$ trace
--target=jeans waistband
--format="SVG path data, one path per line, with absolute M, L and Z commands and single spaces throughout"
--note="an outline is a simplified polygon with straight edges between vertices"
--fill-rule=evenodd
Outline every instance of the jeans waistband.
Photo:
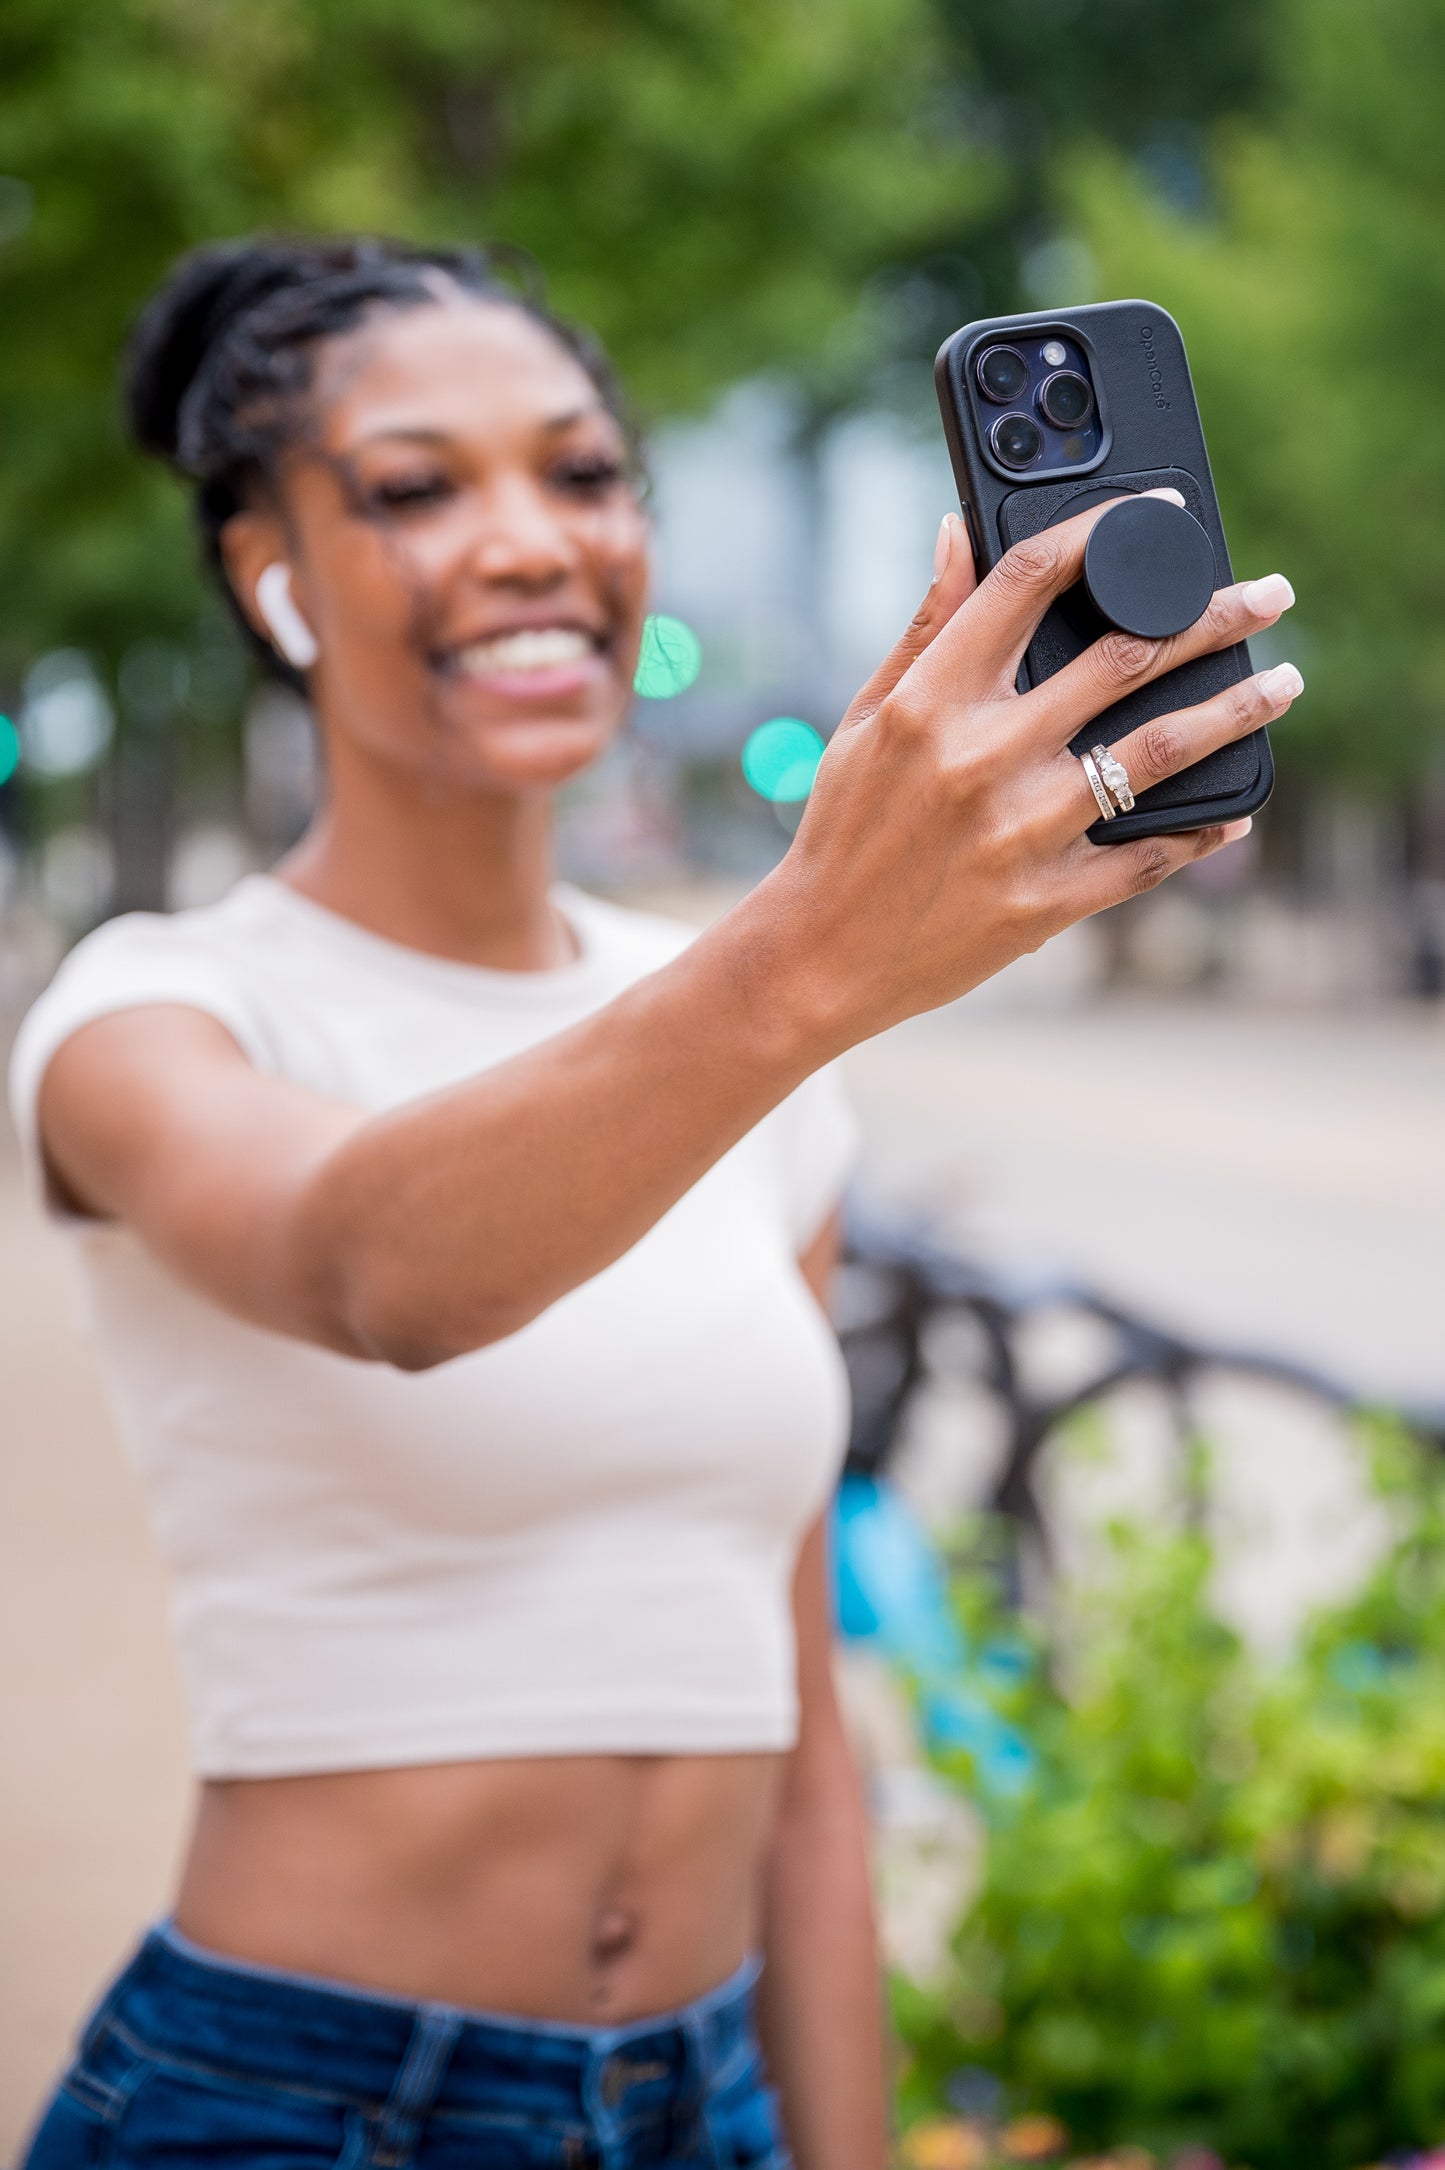
M 678 2010 L 608 2028 L 514 2018 L 433 2001 L 413 2001 L 206 1953 L 165 1922 L 150 1932 L 97 2016 L 95 2027 L 111 2026 L 138 2051 L 178 2067 L 389 2116 L 492 2120 L 500 2103 L 514 2116 L 614 2127 L 671 2118 L 690 2109 L 751 2049 L 753 1992 L 761 1968 L 753 1957 L 717 1989 Z

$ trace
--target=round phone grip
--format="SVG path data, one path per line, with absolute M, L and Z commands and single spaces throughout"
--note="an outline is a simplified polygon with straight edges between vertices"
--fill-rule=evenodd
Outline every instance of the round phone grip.
M 1184 631 L 1201 617 L 1215 589 L 1217 568 L 1209 535 L 1189 512 L 1163 498 L 1135 495 L 1117 501 L 1095 524 L 1086 547 L 1082 582 L 1099 615 L 1123 632 L 1151 639 L 1165 638 Z M 1081 509 L 1075 502 L 1065 512 Z

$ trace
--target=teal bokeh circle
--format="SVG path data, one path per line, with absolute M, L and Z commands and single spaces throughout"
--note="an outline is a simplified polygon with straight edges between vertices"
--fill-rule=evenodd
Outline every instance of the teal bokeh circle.
M 744 777 L 754 791 L 774 804 L 795 803 L 806 799 L 810 793 L 824 749 L 824 740 L 812 726 L 799 718 L 777 717 L 762 723 L 750 734 L 740 755 Z
M 0 713 L 0 786 L 6 783 L 14 773 L 18 765 L 20 753 L 19 735 L 15 723 L 6 715 Z
M 683 620 L 663 614 L 653 614 L 646 619 L 634 682 L 636 692 L 647 699 L 661 699 L 673 697 L 687 690 L 698 677 L 702 660 L 702 648 L 698 637 Z

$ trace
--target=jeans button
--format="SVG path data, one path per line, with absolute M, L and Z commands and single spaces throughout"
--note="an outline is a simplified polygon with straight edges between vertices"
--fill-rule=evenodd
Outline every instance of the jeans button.
M 628 2087 L 630 2075 L 626 2061 L 619 2057 L 611 2057 L 605 2065 L 601 2077 L 602 2099 L 609 2109 L 615 2108 Z

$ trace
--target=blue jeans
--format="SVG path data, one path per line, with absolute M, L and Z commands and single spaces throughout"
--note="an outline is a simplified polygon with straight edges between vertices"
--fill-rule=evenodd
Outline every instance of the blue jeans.
M 150 1934 L 93 2016 L 24 2160 L 21 2170 L 193 2170 L 212 2161 L 251 2170 L 597 2170 L 788 2170 L 789 2161 L 752 2025 L 755 1962 L 709 1996 L 658 2018 L 607 2029 L 518 2020 L 365 1992 L 207 1955 L 164 1924 Z

